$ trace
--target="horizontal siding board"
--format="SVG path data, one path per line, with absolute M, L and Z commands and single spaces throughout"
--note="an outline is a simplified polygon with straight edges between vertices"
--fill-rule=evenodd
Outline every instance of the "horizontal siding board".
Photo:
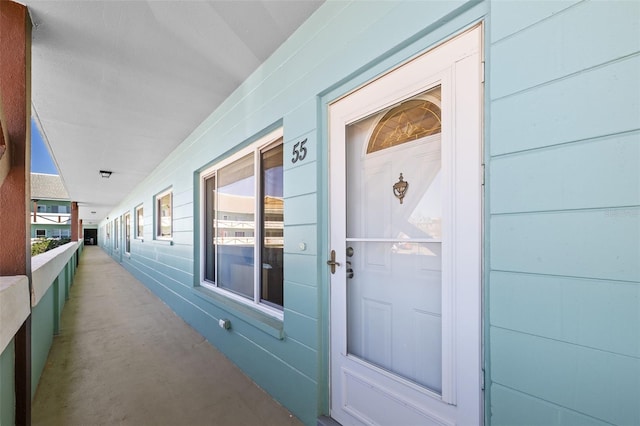
M 284 266 L 285 264 L 284 275 L 285 281 L 290 281 L 303 284 L 310 286 L 317 286 L 318 280 L 315 272 L 317 269 L 317 256 L 306 254 L 306 251 L 300 252 L 298 249 L 298 253 L 284 253 Z
M 560 13 L 532 27 L 525 29 L 491 48 L 491 97 L 495 99 L 605 63 L 640 51 L 640 2 L 616 2 L 614 7 L 610 2 L 596 1 L 585 1 L 571 8 L 570 13 Z M 615 25 L 603 25 L 603 23 L 615 23 Z
M 317 295 L 318 291 L 316 287 L 299 284 L 294 282 L 286 281 L 284 285 L 285 296 L 284 294 L 285 305 L 287 309 L 315 319 L 319 319 L 318 312 L 318 299 Z
M 640 406 L 636 396 L 640 394 L 640 359 L 618 355 L 553 340 L 492 327 L 490 333 L 490 343 L 492 382 L 514 389 L 597 419 L 614 424 L 640 424 Z
M 491 161 L 489 184 L 491 188 L 490 194 L 490 207 L 492 213 L 502 213 L 608 207 L 640 205 L 640 132 L 635 132 L 540 150 L 530 151 L 497 158 Z
M 315 380 L 317 369 L 317 352 L 315 348 L 307 346 L 293 339 L 289 338 L 282 341 L 278 340 L 272 336 L 259 330 L 251 324 L 235 316 L 232 311 L 223 309 L 216 305 L 208 303 L 199 297 L 186 296 L 198 309 L 190 309 L 194 312 L 198 312 L 197 316 L 192 316 L 191 325 L 203 335 L 210 343 L 226 353 L 235 340 L 235 335 L 240 335 L 245 339 L 250 341 L 262 351 L 267 351 L 311 379 Z M 221 318 L 229 319 L 231 323 L 231 330 L 225 330 L 219 327 L 217 321 Z
M 640 127 L 638 120 L 640 116 L 640 81 L 637 77 L 640 73 L 640 56 L 634 56 L 623 60 L 509 97 L 492 102 L 490 122 L 490 151 L 492 155 L 498 155 L 635 130 Z
M 290 337 L 309 347 L 316 348 L 318 331 L 317 324 L 317 320 L 313 318 L 298 313 L 285 308 L 284 313 L 284 319 L 285 335 Z
M 492 308 L 490 314 L 491 325 L 610 352 L 640 358 L 640 283 L 627 283 L 497 272 L 491 272 L 490 277 L 490 304 Z
M 192 215 L 187 216 L 189 217 L 185 217 L 179 218 L 174 215 L 172 222 L 172 232 L 176 233 L 179 232 L 186 232 L 193 233 L 193 219 Z
M 285 172 L 288 172 L 295 168 L 313 165 L 317 167 L 318 145 L 317 137 L 315 132 L 310 132 L 298 137 L 293 138 L 289 140 L 285 140 L 284 147 L 284 168 Z M 293 160 L 295 158 L 294 149 L 295 145 L 304 141 L 305 141 L 304 148 L 307 149 L 303 159 L 298 158 L 298 161 L 294 163 Z
M 251 341 L 246 339 L 241 345 L 239 339 L 235 339 L 232 343 L 226 347 L 228 351 L 224 353 L 260 386 L 278 400 L 283 402 L 284 406 L 294 413 L 306 424 L 312 424 L 316 419 L 317 382 L 303 375 L 263 348 L 256 347 Z
M 252 128 L 260 128 L 279 119 L 284 115 L 300 106 L 299 102 L 312 97 L 365 64 L 375 59 L 379 54 L 395 46 L 422 29 L 430 22 L 436 21 L 467 2 L 463 1 L 445 2 L 413 2 L 411 8 L 415 13 L 407 14 L 405 4 L 392 2 L 351 2 L 347 6 L 327 5 L 328 9 L 341 10 L 338 14 L 327 14 L 322 21 L 313 16 L 305 26 L 305 31 L 295 34 L 260 68 L 245 81 L 200 127 L 207 131 L 196 130 L 192 137 L 199 137 L 206 132 L 214 131 L 220 134 L 226 134 L 235 127 L 240 138 L 249 136 Z M 397 24 L 402 31 L 386 32 L 378 29 Z M 188 151 L 178 148 L 174 153 L 174 157 L 180 157 Z M 246 126 L 249 119 L 252 123 L 251 129 Z M 365 46 L 376 46 L 370 50 Z M 190 144 L 191 137 L 184 144 Z M 323 10 L 317 16 L 323 15 Z
M 317 188 L 317 162 L 305 162 L 299 167 L 289 168 L 285 168 L 284 175 L 284 196 L 287 198 L 316 192 Z
M 287 198 L 284 204 L 284 215 L 287 225 L 296 225 L 315 224 L 317 221 L 317 198 L 316 194 L 308 194 L 295 197 Z
M 304 253 L 310 255 L 317 255 L 317 229 L 316 225 L 307 225 L 291 226 L 285 225 L 284 232 L 284 253 L 301 253 L 300 244 L 305 245 Z
M 157 261 L 162 264 L 167 265 L 171 265 L 171 267 L 189 273 L 193 273 L 193 259 L 191 258 L 180 257 L 169 253 L 158 253 L 157 257 Z
M 582 0 L 555 0 L 551 1 L 537 0 L 522 0 L 520 1 L 493 1 L 491 5 L 491 25 L 489 25 L 491 41 L 494 43 L 558 13 L 581 1 Z
M 298 99 L 299 105 L 292 108 L 289 112 L 284 115 L 284 136 L 286 141 L 298 140 L 302 140 L 310 134 L 316 135 L 317 117 L 317 99 L 315 96 L 311 96 L 306 99 Z
M 592 278 L 608 280 L 640 281 L 640 220 L 640 207 L 618 210 L 591 210 L 528 214 L 500 215 L 491 217 L 490 252 L 491 269 L 496 270 Z
M 167 266 L 156 262 L 140 262 L 131 258 L 130 264 L 144 274 L 147 279 L 151 279 L 165 287 L 175 290 L 181 287 L 188 288 L 192 287 L 193 279 L 193 275 Z
M 534 425 L 557 426 L 604 426 L 610 424 L 551 403 L 494 383 L 491 387 L 491 426 L 529 426 Z

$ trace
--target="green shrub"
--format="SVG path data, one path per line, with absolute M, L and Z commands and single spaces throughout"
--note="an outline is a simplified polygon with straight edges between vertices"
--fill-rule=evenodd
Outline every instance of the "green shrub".
M 43 238 L 32 243 L 31 248 L 31 255 L 35 256 L 70 242 L 70 239 L 47 239 Z

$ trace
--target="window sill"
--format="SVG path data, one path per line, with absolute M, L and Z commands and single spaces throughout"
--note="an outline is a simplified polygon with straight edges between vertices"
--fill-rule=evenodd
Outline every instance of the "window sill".
M 164 238 L 155 238 L 153 241 L 157 243 L 170 245 L 174 245 L 174 243 L 172 239 Z
M 194 294 L 204 300 L 224 310 L 277 339 L 284 340 L 284 332 L 282 320 L 273 317 L 267 314 L 252 308 L 244 304 L 219 294 L 214 291 L 199 286 L 193 289 Z

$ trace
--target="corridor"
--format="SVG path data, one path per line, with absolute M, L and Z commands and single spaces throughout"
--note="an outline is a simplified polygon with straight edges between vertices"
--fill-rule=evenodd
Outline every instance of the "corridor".
M 98 247 L 89 246 L 84 249 L 68 301 L 62 314 L 60 334 L 56 336 L 33 402 L 33 424 L 38 425 L 274 425 L 299 425 L 299 421 L 250 380 L 223 355 L 215 349 L 130 274 Z

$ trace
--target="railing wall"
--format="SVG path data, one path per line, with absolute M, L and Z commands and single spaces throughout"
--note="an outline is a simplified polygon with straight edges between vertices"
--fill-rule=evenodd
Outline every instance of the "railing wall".
M 32 281 L 31 292 L 29 292 L 28 278 L 24 276 L 0 277 L 0 425 L 15 424 L 15 412 L 14 367 L 15 363 L 14 336 L 31 312 L 31 380 L 32 398 L 35 392 L 53 341 L 53 336 L 59 332 L 61 311 L 68 297 L 83 246 L 81 242 L 71 242 L 57 248 L 36 256 L 32 257 Z

